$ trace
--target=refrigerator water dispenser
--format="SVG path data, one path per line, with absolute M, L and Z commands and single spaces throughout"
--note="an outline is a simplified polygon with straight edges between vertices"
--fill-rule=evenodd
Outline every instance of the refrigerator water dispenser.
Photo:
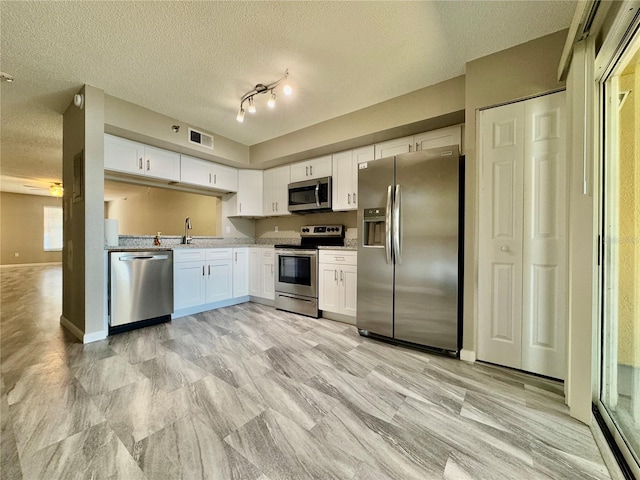
M 364 208 L 363 233 L 363 246 L 368 247 L 379 247 L 383 248 L 385 245 L 385 218 L 386 208 Z

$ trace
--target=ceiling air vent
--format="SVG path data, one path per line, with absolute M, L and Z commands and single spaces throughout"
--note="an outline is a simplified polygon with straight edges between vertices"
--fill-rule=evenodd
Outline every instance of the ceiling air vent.
M 189 142 L 208 148 L 213 150 L 214 148 L 213 136 L 196 130 L 189 127 Z

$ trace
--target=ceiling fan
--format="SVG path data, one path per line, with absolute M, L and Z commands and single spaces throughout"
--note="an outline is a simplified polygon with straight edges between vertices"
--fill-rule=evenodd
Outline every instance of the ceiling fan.
M 50 195 L 57 197 L 61 197 L 63 194 L 63 188 L 61 182 L 53 182 L 48 186 L 41 186 L 35 185 L 23 184 L 23 186 L 31 190 L 48 191 Z

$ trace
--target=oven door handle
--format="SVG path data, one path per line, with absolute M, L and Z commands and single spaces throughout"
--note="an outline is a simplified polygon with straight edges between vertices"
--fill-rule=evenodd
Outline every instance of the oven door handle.
M 320 202 L 319 191 L 321 182 L 319 181 L 317 181 L 315 189 L 315 196 L 316 204 L 319 208 L 320 206 Z

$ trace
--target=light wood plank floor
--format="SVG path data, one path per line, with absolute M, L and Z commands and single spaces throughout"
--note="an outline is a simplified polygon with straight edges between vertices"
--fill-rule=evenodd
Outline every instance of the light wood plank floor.
M 244 480 L 309 479 L 604 479 L 610 477 L 588 428 L 568 416 L 560 384 L 479 363 L 473 364 L 394 346 L 360 337 L 353 326 L 281 312 L 261 305 L 249 303 L 174 320 L 166 324 L 125 333 L 92 344 L 82 345 L 58 325 L 61 312 L 61 268 L 57 266 L 0 268 L 1 474 L 2 479 L 240 479 Z

